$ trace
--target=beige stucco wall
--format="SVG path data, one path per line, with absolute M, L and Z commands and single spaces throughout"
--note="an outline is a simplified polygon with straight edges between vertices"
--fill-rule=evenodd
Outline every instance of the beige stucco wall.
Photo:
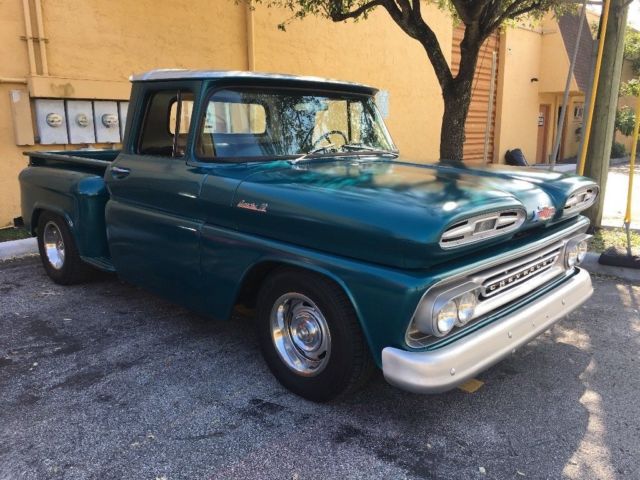
M 226 69 L 247 69 L 250 62 L 248 52 L 250 40 L 247 8 L 229 0 L 196 0 L 178 5 L 170 0 L 149 0 L 104 2 L 99 0 L 42 0 L 50 77 L 37 78 L 28 85 L 0 83 L 0 226 L 8 225 L 19 212 L 18 172 L 26 165 L 25 150 L 66 148 L 59 146 L 16 147 L 14 139 L 8 91 L 19 88 L 24 94 L 36 90 L 45 96 L 81 97 L 87 92 L 102 98 L 122 98 L 128 90 L 127 77 L 133 73 L 155 68 L 172 67 Z M 438 155 L 440 118 L 443 110 L 441 94 L 431 67 L 421 46 L 403 33 L 384 12 L 374 12 L 367 21 L 343 24 L 312 18 L 290 24 L 286 33 L 277 30 L 277 24 L 290 16 L 290 12 L 258 7 L 253 14 L 254 70 L 326 76 L 371 84 L 389 92 L 390 105 L 388 122 L 392 136 L 403 153 L 419 161 L 434 160 Z M 25 32 L 21 0 L 0 1 L 0 69 L 0 77 L 27 78 L 29 74 Z M 448 58 L 451 51 L 452 23 L 447 15 L 430 6 L 424 11 L 433 24 Z M 83 81 L 88 79 L 112 82 L 102 84 Z
M 63 2 L 44 0 L 43 5 L 44 30 L 48 39 L 47 47 L 49 72 L 53 78 L 43 82 L 53 84 L 58 95 L 65 92 L 73 96 L 73 85 L 79 79 L 93 79 L 119 81 L 128 89 L 128 76 L 134 72 L 163 67 L 246 69 L 245 9 L 227 0 L 208 1 L 196 0 L 180 6 L 170 0 L 148 0 L 104 2 L 97 0 L 67 0 Z M 17 175 L 27 163 L 22 151 L 33 149 L 60 149 L 61 146 L 16 147 L 14 140 L 12 119 L 10 111 L 9 92 L 15 88 L 27 93 L 27 85 L 0 83 L 0 227 L 9 224 L 12 218 L 19 215 L 19 191 Z M 21 0 L 8 0 L 0 3 L 0 78 L 29 76 L 29 66 L 26 44 L 20 37 L 25 35 L 22 5 Z M 96 95 L 110 96 L 110 92 L 99 92 L 105 85 L 96 85 Z
M 550 13 L 545 16 L 540 25 L 541 39 L 540 74 L 539 91 L 543 93 L 550 92 L 562 92 L 565 90 L 567 75 L 570 64 L 570 59 L 565 47 L 558 24 L 553 14 Z M 578 92 L 578 87 L 574 77 L 571 84 L 570 91 Z
M 530 163 L 535 162 L 537 138 L 537 123 L 539 103 L 539 82 L 532 81 L 533 77 L 540 79 L 540 66 L 542 47 L 539 30 L 535 29 L 522 27 L 516 27 L 504 31 L 501 37 L 501 53 L 499 73 L 500 93 L 498 97 L 496 131 L 497 129 L 496 150 L 500 163 L 504 162 L 504 155 L 507 150 L 515 148 L 520 148 Z
M 500 89 L 498 99 L 497 136 L 496 140 L 498 160 L 503 163 L 505 151 L 517 147 L 521 149 L 530 163 L 535 163 L 537 156 L 538 114 L 541 103 L 550 105 L 550 115 L 547 132 L 545 159 L 551 154 L 556 133 L 558 108 L 561 104 L 570 62 L 557 22 L 552 13 L 537 23 L 523 23 L 515 27 L 506 29 L 501 38 L 501 60 L 499 80 Z M 567 111 L 565 136 L 562 148 L 563 158 L 576 155 L 579 145 L 579 137 L 575 136 L 575 131 L 580 125 L 580 121 L 573 118 L 574 104 L 585 101 L 574 77 L 570 85 L 570 96 Z

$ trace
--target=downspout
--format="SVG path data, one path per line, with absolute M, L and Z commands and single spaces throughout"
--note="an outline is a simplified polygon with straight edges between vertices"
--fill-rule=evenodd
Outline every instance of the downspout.
M 247 1 L 245 14 L 246 20 L 246 32 L 247 54 L 247 69 L 254 72 L 255 68 L 254 36 L 254 8 Z
M 556 125 L 558 125 L 552 153 L 551 166 L 550 170 L 553 171 L 557 162 L 560 149 L 560 145 L 566 117 L 566 112 L 568 104 L 570 87 L 574 74 L 574 69 L 576 62 L 580 44 L 583 25 L 585 23 L 586 15 L 586 10 L 587 0 L 584 0 L 581 14 L 579 18 L 579 25 L 574 50 L 572 56 L 566 81 L 562 104 L 560 112 L 560 118 Z
M 34 46 L 30 11 L 29 0 L 23 0 L 23 14 L 25 26 L 25 37 L 27 44 L 28 55 L 29 63 L 29 71 L 30 75 L 37 75 Z
M 42 75 L 47 76 L 49 75 L 48 66 L 47 52 L 46 47 L 46 37 L 45 37 L 43 20 L 41 0 L 34 0 L 35 7 L 36 21 L 38 32 L 38 40 L 40 53 L 40 57 L 42 70 Z

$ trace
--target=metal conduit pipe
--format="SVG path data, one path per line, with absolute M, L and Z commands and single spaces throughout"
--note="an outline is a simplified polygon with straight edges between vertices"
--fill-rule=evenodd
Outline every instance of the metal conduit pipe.
M 37 74 L 33 36 L 29 0 L 23 0 L 23 14 L 25 26 L 25 34 L 27 45 L 29 64 L 30 75 Z
M 48 62 L 46 46 L 46 39 L 44 29 L 41 0 L 34 0 L 35 8 L 36 21 L 38 32 L 38 42 L 39 44 L 42 75 L 47 76 L 49 75 L 48 66 Z
M 0 84 L 27 84 L 27 79 L 25 78 L 16 78 L 4 77 L 0 77 Z
M 248 70 L 253 71 L 255 70 L 255 58 L 254 41 L 255 43 L 254 34 L 254 15 L 253 6 L 247 3 L 245 12 L 246 22 L 246 31 L 247 53 L 247 64 Z

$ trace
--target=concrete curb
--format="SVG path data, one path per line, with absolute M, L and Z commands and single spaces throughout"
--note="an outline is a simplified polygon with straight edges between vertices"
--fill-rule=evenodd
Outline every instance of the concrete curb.
M 27 239 L 16 240 L 4 242 L 0 242 L 0 261 L 2 261 L 25 256 L 34 255 L 38 253 L 37 238 L 29 238 Z
M 589 252 L 580 266 L 584 268 L 591 273 L 595 274 L 611 276 L 636 283 L 640 283 L 640 270 L 636 269 L 610 266 L 608 265 L 603 265 L 597 262 L 600 256 L 600 253 Z

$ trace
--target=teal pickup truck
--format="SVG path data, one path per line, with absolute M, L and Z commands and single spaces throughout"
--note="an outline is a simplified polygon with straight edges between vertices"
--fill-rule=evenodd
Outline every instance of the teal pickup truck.
M 412 392 L 444 392 L 476 375 L 537 336 L 589 298 L 592 288 L 589 274 L 577 266 L 585 256 L 588 220 L 579 213 L 595 202 L 599 188 L 585 177 L 494 164 L 483 168 L 443 161 L 422 165 L 400 157 L 374 103 L 374 87 L 316 78 L 240 72 L 157 70 L 134 77 L 123 150 L 30 152 L 29 166 L 20 173 L 23 223 L 37 239 L 45 270 L 52 280 L 63 285 L 81 281 L 90 267 L 116 272 L 121 278 L 213 318 L 228 319 L 237 303 L 256 309 L 256 331 L 265 360 L 278 380 L 293 392 L 316 401 L 325 401 L 361 386 L 377 365 L 389 383 Z

